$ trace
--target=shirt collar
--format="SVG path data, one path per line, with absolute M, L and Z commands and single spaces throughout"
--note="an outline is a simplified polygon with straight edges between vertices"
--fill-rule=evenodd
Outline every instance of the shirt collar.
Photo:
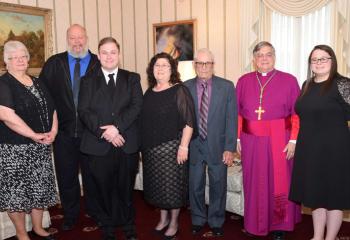
M 108 77 L 109 74 L 114 74 L 114 80 L 116 80 L 116 77 L 118 73 L 118 67 L 114 69 L 114 70 L 110 72 L 101 67 L 103 73 L 107 83 L 108 83 L 109 79 L 109 75 Z
M 268 77 L 272 75 L 272 73 L 276 70 L 274 69 L 270 70 L 272 71 L 266 72 L 257 71 L 259 76 L 263 76 L 264 77 L 268 76 Z
M 91 55 L 89 51 L 88 51 L 86 55 L 84 57 L 80 58 L 80 62 L 83 62 L 84 63 L 90 59 L 90 55 Z M 74 62 L 74 64 L 76 60 L 74 59 L 77 59 L 68 52 L 68 58 L 69 62 Z
M 207 80 L 202 79 L 197 77 L 197 84 L 201 85 L 203 83 L 207 82 L 208 86 L 211 86 L 212 84 L 212 78 L 211 78 Z

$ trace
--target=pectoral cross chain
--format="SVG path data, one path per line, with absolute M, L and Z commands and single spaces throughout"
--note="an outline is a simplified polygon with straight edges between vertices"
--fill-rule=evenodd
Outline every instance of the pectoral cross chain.
M 254 112 L 258 114 L 258 120 L 261 120 L 261 115 L 266 112 L 265 111 L 262 107 L 262 103 L 264 90 L 267 84 L 269 83 L 276 73 L 276 71 L 274 71 L 272 75 L 270 77 L 266 82 L 264 85 L 262 85 L 258 75 L 256 71 L 256 77 L 258 81 L 260 88 L 259 102 L 259 106 L 258 109 L 254 110 L 256 111 Z

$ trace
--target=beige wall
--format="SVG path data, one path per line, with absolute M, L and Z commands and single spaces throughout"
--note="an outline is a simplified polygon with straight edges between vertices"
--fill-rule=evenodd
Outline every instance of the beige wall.
M 98 40 L 106 36 L 113 36 L 120 42 L 122 49 L 122 67 L 140 73 L 142 78 L 142 84 L 145 91 L 147 85 L 145 71 L 149 60 L 153 55 L 153 36 L 152 23 L 191 19 L 197 19 L 197 48 L 209 47 L 213 52 L 216 59 L 216 74 L 224 77 L 235 82 L 241 74 L 239 68 L 239 30 L 240 26 L 239 17 L 240 0 L 0 0 L 0 2 L 4 2 L 53 9 L 53 47 L 54 53 L 66 50 L 66 40 L 65 36 L 67 27 L 73 23 L 78 23 L 86 27 L 88 32 L 90 49 L 96 53 Z M 350 212 L 346 212 L 346 220 L 350 222 Z
M 238 19 L 239 0 L 0 0 L 0 2 L 5 2 L 53 9 L 53 29 L 54 53 L 66 50 L 66 40 L 65 36 L 67 27 L 73 23 L 78 23 L 84 25 L 88 32 L 90 49 L 96 53 L 98 40 L 106 36 L 113 36 L 120 42 L 122 49 L 121 61 L 123 68 L 141 73 L 143 89 L 147 88 L 145 70 L 149 60 L 153 55 L 153 36 L 152 23 L 191 19 L 197 19 L 197 48 L 208 47 L 213 51 L 216 59 L 216 74 L 236 82 L 239 75 L 238 50 L 239 46 L 238 37 L 239 24 Z

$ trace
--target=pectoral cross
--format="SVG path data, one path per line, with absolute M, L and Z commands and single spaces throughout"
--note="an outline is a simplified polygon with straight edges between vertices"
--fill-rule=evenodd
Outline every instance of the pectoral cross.
M 259 114 L 258 115 L 258 120 L 261 120 L 261 114 L 265 112 L 266 111 L 262 109 L 261 104 L 257 110 L 255 110 L 255 113 Z

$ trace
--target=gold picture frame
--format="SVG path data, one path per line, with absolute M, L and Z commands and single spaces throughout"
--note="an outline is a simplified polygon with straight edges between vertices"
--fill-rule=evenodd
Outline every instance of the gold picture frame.
M 52 10 L 48 9 L 20 5 L 7 3 L 0 3 L 0 75 L 6 71 L 5 64 L 3 60 L 3 53 L 4 43 L 9 40 L 18 40 L 24 43 L 28 49 L 31 58 L 29 64 L 28 73 L 31 75 L 37 76 L 40 72 L 43 65 L 47 58 L 51 56 L 53 52 L 52 25 Z
M 191 20 L 187 20 L 168 22 L 159 23 L 153 24 L 153 31 L 154 53 L 156 54 L 162 52 L 168 53 L 176 59 L 180 61 L 189 61 L 193 60 L 193 56 L 196 48 L 196 42 L 197 22 L 195 18 Z

